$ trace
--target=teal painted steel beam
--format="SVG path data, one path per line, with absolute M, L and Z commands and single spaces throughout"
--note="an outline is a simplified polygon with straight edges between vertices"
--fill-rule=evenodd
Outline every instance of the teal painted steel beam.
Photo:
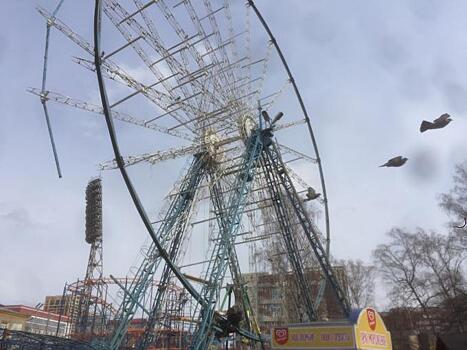
M 307 214 L 302 200 L 298 195 L 292 181 L 287 173 L 279 151 L 275 143 L 272 143 L 271 147 L 265 149 L 264 155 L 268 157 L 276 172 L 280 175 L 279 179 L 283 188 L 286 193 L 306 237 L 317 259 L 322 271 L 331 287 L 346 318 L 350 313 L 351 307 L 346 294 L 341 286 L 329 260 L 329 256 L 322 244 L 319 235 L 319 231 Z
M 199 187 L 199 185 L 206 172 L 206 166 L 204 154 L 195 155 L 191 166 L 184 178 L 177 196 L 174 197 L 164 218 L 156 233 L 157 237 L 164 249 L 170 249 L 169 258 L 173 260 L 174 255 L 173 250 L 179 248 L 180 241 L 180 237 L 185 232 L 194 198 Z M 143 299 L 153 279 L 155 273 L 162 260 L 157 248 L 153 243 L 147 253 L 136 274 L 136 277 L 128 288 L 119 310 L 119 314 L 117 326 L 111 337 L 105 345 L 105 349 L 117 350 L 120 346 L 126 334 L 128 327 Z M 168 276 L 170 270 L 166 265 L 165 275 Z M 168 278 L 164 277 L 161 283 L 168 283 Z M 174 246 L 171 246 L 173 242 L 178 243 Z M 157 311 L 151 310 L 150 315 Z M 163 298 L 160 294 L 159 298 Z
M 280 231 L 288 259 L 293 269 L 297 291 L 295 303 L 299 312 L 300 322 L 315 321 L 318 317 L 313 300 L 311 285 L 308 279 L 305 269 L 305 265 L 300 254 L 299 242 L 297 242 L 297 236 L 294 231 L 301 227 L 292 225 L 289 211 L 287 207 L 289 203 L 287 195 L 280 187 L 280 174 L 277 173 L 276 168 L 267 155 L 264 152 L 261 158 L 261 162 L 264 172 L 269 194 L 276 217 L 280 227 Z M 308 319 L 304 319 L 305 314 Z
M 211 262 L 208 267 L 206 275 L 208 282 L 202 289 L 201 294 L 206 301 L 206 305 L 201 307 L 195 331 L 193 337 L 193 342 L 190 347 L 191 350 L 203 350 L 208 348 L 214 337 L 213 326 L 213 322 L 216 304 L 220 297 L 220 292 L 229 261 L 229 255 L 235 243 L 235 237 L 240 226 L 241 219 L 248 195 L 254 178 L 261 153 L 263 149 L 263 131 L 259 129 L 253 131 L 247 143 L 242 162 L 239 168 L 237 176 L 228 200 L 226 212 L 218 214 L 224 216 L 225 223 L 219 232 L 219 236 L 211 257 Z

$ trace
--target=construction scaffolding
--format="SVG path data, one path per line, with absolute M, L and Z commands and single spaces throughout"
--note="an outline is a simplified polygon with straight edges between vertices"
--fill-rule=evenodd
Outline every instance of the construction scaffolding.
M 142 280 L 135 269 L 130 269 L 129 277 L 117 278 L 113 276 L 105 277 L 103 271 L 103 240 L 102 217 L 102 182 L 99 177 L 89 182 L 86 189 L 86 215 L 85 240 L 90 246 L 90 252 L 85 277 L 74 282 L 65 284 L 62 295 L 45 297 L 44 310 L 52 311 L 60 315 L 59 324 L 67 321 L 67 332 L 66 337 L 77 342 L 87 342 L 98 347 L 105 343 L 110 341 L 120 325 L 122 311 L 124 311 L 124 300 L 128 300 L 128 291 Z M 148 287 L 138 302 L 143 306 L 138 314 L 133 314 L 124 337 L 121 341 L 120 349 L 134 349 L 135 347 L 149 349 L 169 348 L 174 349 L 186 349 L 191 340 L 191 329 L 192 300 L 184 289 L 177 286 L 169 281 L 162 283 L 152 276 L 148 281 Z M 157 314 L 150 315 L 147 310 L 153 310 L 155 306 L 154 295 L 164 288 L 166 297 Z M 148 255 L 148 251 L 144 246 L 142 250 Z
M 92 280 L 79 280 L 73 283 L 65 285 L 64 294 L 60 297 L 53 297 L 55 305 L 63 305 L 56 311 L 61 311 L 59 315 L 70 317 L 71 332 L 66 336 L 70 339 L 98 343 L 106 341 L 113 333 L 118 325 L 117 310 L 115 306 L 119 306 L 119 299 L 122 295 L 121 291 L 130 286 L 135 281 L 129 278 L 117 278 L 113 277 L 103 278 L 98 281 Z M 191 301 L 184 290 L 174 285 L 168 285 L 167 290 L 167 300 L 161 313 L 157 318 L 156 327 L 148 330 L 148 315 L 143 312 L 135 316 L 130 323 L 126 336 L 122 341 L 121 349 L 134 349 L 144 339 L 150 339 L 147 349 L 163 348 L 184 349 L 190 343 L 191 337 L 189 330 L 192 308 Z M 94 284 L 99 282 L 104 286 L 102 299 L 92 298 L 92 304 L 97 306 L 94 313 L 88 315 L 88 325 L 95 324 L 92 333 L 90 328 L 79 328 L 80 321 L 79 314 L 79 301 L 84 297 L 81 293 L 89 283 Z M 160 287 L 159 281 L 153 280 L 148 290 L 148 297 L 144 304 L 150 305 L 150 298 Z M 106 301 L 111 299 L 113 303 Z

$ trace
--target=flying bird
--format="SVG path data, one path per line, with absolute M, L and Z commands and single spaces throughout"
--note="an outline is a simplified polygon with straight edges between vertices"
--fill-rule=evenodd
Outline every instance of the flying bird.
M 439 117 L 432 122 L 427 121 L 423 120 L 420 126 L 420 132 L 424 132 L 431 129 L 439 129 L 443 128 L 449 124 L 452 120 L 450 115 L 446 113 L 444 113 Z
M 409 158 L 401 157 L 403 156 L 398 156 L 389 160 L 384 164 L 379 167 L 400 167 L 404 165 L 408 159 Z
M 321 194 L 316 192 L 316 190 L 314 188 L 310 187 L 308 187 L 306 195 L 307 199 L 306 197 L 305 201 L 310 201 L 316 199 L 321 196 Z

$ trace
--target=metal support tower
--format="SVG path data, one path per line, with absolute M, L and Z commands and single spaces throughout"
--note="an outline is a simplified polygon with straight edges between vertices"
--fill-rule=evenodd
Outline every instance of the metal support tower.
M 174 228 L 171 236 L 165 239 L 172 238 L 166 243 L 170 243 L 169 252 L 169 258 L 173 261 L 177 261 L 181 246 L 182 239 L 187 227 L 189 217 L 189 213 L 187 209 L 191 208 L 197 189 L 206 171 L 207 163 L 206 154 L 202 153 L 195 156 L 194 166 L 189 172 L 187 176 L 189 180 L 185 185 L 181 187 L 179 197 L 184 200 L 185 211 L 180 213 L 183 217 L 173 217 L 173 220 L 178 220 L 173 224 Z M 167 288 L 173 276 L 171 269 L 166 265 L 163 270 L 155 300 L 149 317 L 145 332 L 137 347 L 139 349 L 146 349 L 151 343 L 155 342 L 155 327 L 162 317 L 161 312 L 163 304 L 166 300 Z
M 231 295 L 232 291 L 240 300 L 242 308 L 244 321 L 243 324 L 245 329 L 249 332 L 257 335 L 260 340 L 262 348 L 264 348 L 260 332 L 254 312 L 246 289 L 246 285 L 242 278 L 237 254 L 235 249 L 235 245 L 232 245 L 229 254 L 229 267 L 233 281 L 233 285 L 229 289 L 228 293 L 229 297 L 229 309 L 230 307 Z M 228 231 L 229 227 L 229 223 L 226 218 L 222 213 L 226 213 L 226 202 L 223 194 L 224 190 L 219 182 L 214 182 L 211 188 L 211 197 L 213 200 L 214 208 L 217 214 L 216 217 L 220 230 Z M 227 329 L 227 335 L 229 332 Z
M 101 334 L 105 326 L 105 314 L 104 305 L 100 305 L 100 301 L 104 295 L 103 270 L 103 259 L 102 238 L 91 243 L 91 245 L 85 280 L 83 282 L 83 289 L 79 293 L 78 313 L 74 333 L 78 337 L 88 335 Z
M 214 339 L 215 333 L 213 326 L 214 315 L 217 302 L 220 298 L 220 294 L 225 274 L 238 230 L 240 226 L 241 219 L 248 194 L 255 175 L 258 163 L 263 147 L 263 131 L 258 129 L 253 131 L 247 142 L 242 162 L 239 166 L 238 173 L 227 203 L 225 207 L 225 212 L 217 213 L 216 214 L 223 217 L 220 221 L 219 234 L 216 241 L 216 245 L 211 256 L 211 262 L 208 267 L 206 273 L 206 277 L 207 283 L 204 285 L 200 294 L 206 301 L 205 305 L 202 305 L 197 322 L 197 327 L 193 336 L 193 342 L 189 349 L 196 350 L 207 349 Z
M 296 227 L 288 212 L 287 203 L 288 199 L 286 193 L 279 187 L 281 183 L 280 180 L 281 174 L 277 172 L 275 167 L 270 158 L 263 153 L 261 161 L 271 199 L 284 244 L 285 244 L 287 256 L 295 275 L 295 284 L 298 292 L 297 299 L 297 306 L 301 306 L 305 309 L 298 310 L 301 322 L 317 320 L 318 318 L 313 301 L 311 286 L 304 270 L 305 264 L 300 253 L 300 247 L 295 233 Z M 304 319 L 303 312 L 308 318 Z
M 271 147 L 266 148 L 264 153 L 273 167 L 275 171 L 279 176 L 280 183 L 285 191 L 302 228 L 309 243 L 314 252 L 322 271 L 331 287 L 346 317 L 350 314 L 351 307 L 345 292 L 341 286 L 333 270 L 327 254 L 320 240 L 319 232 L 309 217 L 303 204 L 303 200 L 299 196 L 286 170 L 279 151 L 275 143 L 272 143 Z
M 117 326 L 112 336 L 106 345 L 106 348 L 114 350 L 118 349 L 125 335 L 129 325 L 137 309 L 141 308 L 150 318 L 148 323 L 153 325 L 160 311 L 161 303 L 162 299 L 165 294 L 165 288 L 170 279 L 170 270 L 166 268 L 162 277 L 158 295 L 152 311 L 147 310 L 141 303 L 147 289 L 152 281 L 155 272 L 161 261 L 161 258 L 154 244 L 152 244 L 137 272 L 134 281 L 128 288 L 124 288 L 125 297 L 120 307 L 117 319 Z M 186 228 L 195 195 L 199 185 L 206 171 L 203 153 L 195 155 L 191 166 L 183 180 L 178 193 L 173 199 L 165 216 L 156 234 L 161 243 L 165 249 L 169 248 L 171 258 L 176 256 L 178 253 L 179 242 Z
M 79 299 L 77 317 L 74 326 L 73 335 L 76 337 L 87 338 L 96 334 L 101 334 L 105 327 L 105 306 L 100 303 L 104 295 L 103 268 L 103 245 L 102 222 L 102 183 L 100 177 L 89 182 L 86 191 L 86 242 L 91 244 L 85 278 L 81 289 L 77 294 Z

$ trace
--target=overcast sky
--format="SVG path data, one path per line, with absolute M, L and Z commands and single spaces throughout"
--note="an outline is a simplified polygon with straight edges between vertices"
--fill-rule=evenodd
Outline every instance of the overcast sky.
M 348 1 L 265 0 L 257 2 L 284 51 L 310 112 L 320 148 L 329 194 L 332 234 L 332 253 L 337 258 L 352 258 L 371 262 L 371 253 L 377 244 L 385 241 L 385 233 L 393 226 L 434 228 L 443 233 L 446 216 L 437 208 L 437 196 L 450 188 L 453 166 L 467 158 L 467 64 L 467 21 L 467 3 L 463 1 Z M 96 174 L 96 163 L 113 157 L 102 119 L 58 108 L 54 110 L 53 122 L 64 175 L 62 179 L 57 178 L 42 110 L 38 99 L 26 93 L 27 86 L 40 87 L 45 28 L 43 20 L 35 10 L 36 1 L 5 1 L 0 14 L 2 29 L 0 37 L 0 204 L 0 304 L 22 303 L 32 305 L 43 301 L 46 295 L 61 294 L 64 283 L 84 276 L 89 246 L 84 241 L 84 191 L 87 181 Z M 147 235 L 132 205 L 119 175 L 108 173 L 104 178 L 105 270 L 109 273 L 124 275 L 135 256 L 137 248 Z M 77 77 L 52 58 L 50 65 L 55 67 L 64 86 L 85 90 L 95 100 L 96 87 L 82 86 Z M 446 112 L 452 115 L 453 121 L 446 129 L 420 134 L 418 130 L 421 119 L 431 120 Z M 93 1 L 81 1 L 81 8 L 64 4 L 64 14 L 77 10 L 76 19 L 92 15 Z M 396 154 L 409 157 L 408 163 L 401 169 L 377 168 Z M 57 1 L 42 0 L 40 4 L 52 10 Z M 91 28 L 83 24 L 79 29 L 89 36 Z M 378 292 L 378 303 L 385 305 L 384 295 Z

